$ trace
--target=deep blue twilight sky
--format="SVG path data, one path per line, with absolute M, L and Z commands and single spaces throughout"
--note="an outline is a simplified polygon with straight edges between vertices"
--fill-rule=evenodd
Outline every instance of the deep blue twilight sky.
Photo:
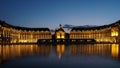
M 63 24 L 78 25 L 101 25 L 110 24 L 110 23 L 118 21 L 120 18 L 120 0 L 0 0 L 0 20 L 3 20 L 10 24 L 19 26 L 28 27 L 43 27 L 56 28 L 60 24 L 65 25 Z

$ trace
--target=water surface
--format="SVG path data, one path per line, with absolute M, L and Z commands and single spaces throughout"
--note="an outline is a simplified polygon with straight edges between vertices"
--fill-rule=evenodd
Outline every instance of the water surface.
M 119 44 L 72 44 L 70 45 L 58 44 L 54 46 L 50 44 L 44 45 L 45 44 L 40 45 L 34 44 L 16 44 L 14 45 L 0 45 L 0 67 L 3 68 L 37 68 L 108 68 L 119 68 L 120 66 L 120 48 Z

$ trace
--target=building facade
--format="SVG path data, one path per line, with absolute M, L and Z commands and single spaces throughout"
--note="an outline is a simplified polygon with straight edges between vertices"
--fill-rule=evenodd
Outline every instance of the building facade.
M 15 26 L 8 24 L 3 21 L 0 21 L 0 43 L 32 43 L 30 42 L 35 43 L 36 43 L 38 39 L 52 39 L 52 35 L 49 29 L 50 28 L 33 28 L 21 27 Z
M 75 42 L 73 41 L 78 42 L 88 42 L 94 39 L 97 42 L 109 42 L 113 43 L 120 42 L 120 21 L 118 21 L 114 23 L 107 25 L 92 27 L 86 27 L 72 28 L 70 32 L 68 33 L 65 32 L 61 25 L 60 26 L 55 32 L 55 34 L 52 34 L 52 33 L 49 28 L 33 28 L 23 27 L 15 26 L 8 24 L 3 21 L 0 21 L 0 43 L 34 43 L 32 42 L 36 43 L 38 40 L 42 40 L 42 42 L 46 41 L 47 39 L 47 42 L 54 42 L 52 41 L 57 42 L 57 41 L 62 42 Z M 48 41 L 49 40 L 51 41 Z
M 117 22 L 107 25 L 100 26 L 96 27 L 82 28 L 73 28 L 70 32 L 70 39 L 95 39 L 97 43 L 98 42 L 120 42 L 120 21 L 117 21 Z

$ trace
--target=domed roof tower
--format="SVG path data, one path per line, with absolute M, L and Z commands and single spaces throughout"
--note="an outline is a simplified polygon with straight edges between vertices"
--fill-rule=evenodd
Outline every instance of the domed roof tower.
M 65 33 L 64 29 L 63 29 L 61 24 L 60 24 L 58 29 L 54 31 L 56 32 L 55 33 L 56 39 L 64 39 L 65 37 Z

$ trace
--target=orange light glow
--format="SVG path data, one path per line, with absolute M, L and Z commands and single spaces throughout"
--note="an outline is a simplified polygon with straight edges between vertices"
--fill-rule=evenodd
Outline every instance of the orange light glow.
M 118 31 L 113 31 L 111 34 L 111 36 L 118 36 Z
M 119 45 L 117 44 L 112 44 L 112 46 L 111 53 L 112 57 L 116 57 L 117 59 L 119 52 Z
M 58 34 L 57 36 L 58 40 L 60 37 Z
M 65 33 L 61 31 L 60 31 L 56 33 L 57 39 L 64 39 L 65 37 Z
M 63 52 L 64 54 L 65 49 L 65 45 L 57 45 L 57 50 L 56 48 L 58 55 L 59 59 L 63 58 L 62 57 Z
M 0 58 L 2 55 L 2 59 L 1 57 L 0 60 L 8 60 L 9 59 L 19 57 L 17 56 L 30 55 L 38 54 L 45 55 L 49 55 L 51 51 L 51 46 L 41 46 L 35 45 L 31 45 L 27 44 L 29 45 L 9 45 L 11 46 L 8 45 L 4 46 L 0 46 Z M 1 52 L 2 52 L 2 53 L 1 54 Z
M 119 32 L 118 34 L 118 28 L 113 28 L 111 31 L 111 36 L 118 36 Z

